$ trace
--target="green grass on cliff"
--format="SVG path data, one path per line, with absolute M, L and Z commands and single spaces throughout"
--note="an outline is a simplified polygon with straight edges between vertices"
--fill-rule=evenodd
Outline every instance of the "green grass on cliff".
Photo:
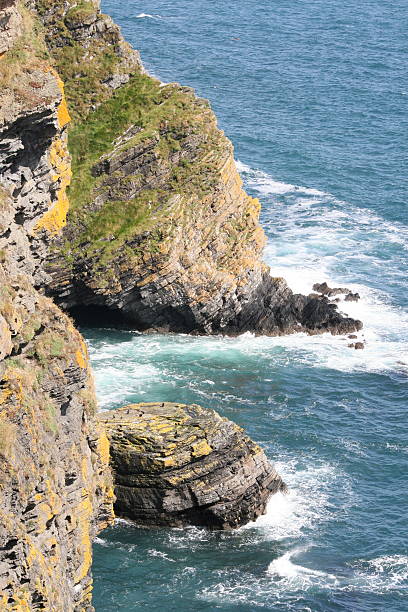
M 137 75 L 127 84 L 119 89 L 112 98 L 106 101 L 83 121 L 74 123 L 69 132 L 69 149 L 72 156 L 72 163 L 73 179 L 70 190 L 70 203 L 72 211 L 89 202 L 93 188 L 98 180 L 92 176 L 91 170 L 101 156 L 111 151 L 113 142 L 117 138 L 127 129 L 133 125 L 144 126 L 152 108 L 159 105 L 161 100 L 161 92 L 159 82 L 146 75 Z
M 105 38 L 103 34 L 89 38 L 86 42 L 75 40 L 74 32 L 79 25 L 93 19 L 98 14 L 93 2 L 84 0 L 61 2 L 54 0 L 36 0 L 35 5 L 38 13 L 46 22 L 45 38 L 50 50 L 54 66 L 60 75 L 65 84 L 66 97 L 71 116 L 76 120 L 83 120 L 92 108 L 106 100 L 112 95 L 112 90 L 103 82 L 117 72 L 121 72 L 120 65 L 121 59 L 115 51 L 113 42 L 109 36 Z
M 16 6 L 20 14 L 22 19 L 20 31 L 20 35 L 14 42 L 13 46 L 4 55 L 0 57 L 0 90 L 11 88 L 15 90 L 23 100 L 27 94 L 21 81 L 21 76 L 26 73 L 34 72 L 36 68 L 43 69 L 45 65 L 43 60 L 49 60 L 49 55 L 44 41 L 43 28 L 39 21 L 33 17 L 32 13 L 26 8 L 23 2 L 17 2 Z M 31 80 L 35 80 L 34 76 Z
M 70 210 L 68 218 L 70 240 L 63 247 L 65 257 L 73 261 L 79 253 L 93 256 L 98 250 L 98 259 L 109 257 L 131 239 L 134 253 L 138 251 L 134 238 L 143 235 L 144 248 L 151 253 L 156 251 L 163 235 L 169 236 L 175 224 L 174 216 L 176 207 L 179 224 L 181 215 L 189 214 L 191 202 L 199 202 L 216 185 L 217 177 L 218 147 L 225 148 L 208 105 L 195 97 L 193 92 L 174 84 L 163 86 L 159 81 L 138 71 L 139 67 L 129 48 L 129 61 L 118 54 L 115 43 L 123 45 L 126 54 L 126 43 L 119 41 L 116 30 L 87 38 L 87 43 L 76 39 L 76 25 L 91 22 L 98 12 L 92 0 L 68 0 L 64 4 L 52 0 L 35 0 L 37 11 L 46 25 L 46 38 L 54 64 L 65 84 L 65 91 L 72 120 L 69 130 L 69 149 L 72 156 L 73 179 L 69 190 Z M 131 126 L 143 128 L 120 148 L 148 144 L 150 153 L 158 163 L 158 175 L 165 177 L 162 181 L 151 175 L 142 174 L 126 177 L 120 170 L 110 175 L 94 176 L 93 169 L 101 157 L 109 155 L 115 147 L 115 141 Z M 113 91 L 105 82 L 110 76 L 122 73 L 133 73 L 128 83 Z M 183 140 L 188 138 L 194 136 L 183 150 Z M 181 198 L 175 199 L 177 193 Z
M 175 84 L 164 85 L 147 75 L 136 75 L 83 121 L 72 125 L 69 134 L 69 147 L 72 157 L 73 180 L 69 190 L 70 208 L 69 221 L 81 227 L 77 245 L 88 244 L 87 250 L 101 249 L 105 254 L 118 250 L 118 246 L 141 232 L 150 231 L 149 241 L 144 242 L 146 247 L 153 253 L 161 237 L 161 231 L 151 232 L 154 224 L 171 221 L 166 212 L 168 203 L 175 194 L 202 195 L 203 186 L 211 181 L 213 166 L 206 158 L 208 153 L 215 150 L 219 142 L 219 133 L 214 126 L 207 103 L 197 99 L 192 92 Z M 141 189 L 135 197 L 129 200 L 109 199 L 97 211 L 92 204 L 98 194 L 107 189 L 102 183 L 107 180 L 106 175 L 94 176 L 92 169 L 102 157 L 111 153 L 116 139 L 132 126 L 141 127 L 140 131 L 120 145 L 117 150 L 122 151 L 140 144 L 154 142 L 154 154 L 168 170 L 168 180 L 158 188 L 150 188 L 144 184 L 143 176 L 135 175 L 126 177 L 118 172 L 111 175 L 116 188 L 120 181 L 140 181 Z M 168 157 L 182 148 L 181 143 L 186 134 L 197 134 L 203 143 L 199 156 L 192 162 L 182 158 L 178 164 L 171 164 Z M 71 252 L 74 245 L 68 246 Z
M 72 7 L 67 13 L 65 18 L 66 22 L 75 25 L 81 25 L 89 17 L 95 14 L 95 7 L 93 3 L 89 1 L 81 0 L 75 4 L 77 5 Z

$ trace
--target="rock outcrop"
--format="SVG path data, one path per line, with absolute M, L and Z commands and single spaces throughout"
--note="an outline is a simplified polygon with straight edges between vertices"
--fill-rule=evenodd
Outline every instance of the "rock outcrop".
M 48 60 L 48 55 L 36 17 L 20 2 L 0 0 L 0 462 L 0 609 L 5 612 L 44 610 L 59 612 L 92 610 L 91 543 L 95 534 L 113 521 L 113 486 L 108 462 L 109 442 L 94 418 L 96 402 L 85 344 L 71 322 L 52 301 L 34 288 L 49 282 L 43 266 L 50 245 L 64 224 L 68 205 L 66 190 L 71 175 L 66 128 L 69 118 L 61 80 Z
M 108 462 L 109 444 L 102 430 L 95 424 L 94 415 L 96 405 L 84 342 L 67 317 L 47 298 L 38 294 L 32 287 L 28 277 L 6 275 L 0 264 L 0 610 L 9 611 L 53 610 L 57 612 L 91 610 L 91 545 L 94 535 L 113 521 L 113 490 Z
M 110 97 L 115 89 L 128 82 L 133 74 L 143 72 L 140 56 L 123 38 L 119 28 L 109 16 L 101 14 L 99 0 L 66 0 L 62 2 L 55 0 L 30 0 L 29 4 L 35 9 L 45 29 L 45 39 L 54 65 L 66 85 L 67 102 L 74 120 L 84 120 L 89 111 L 94 109 Z
M 286 490 L 286 486 L 267 459 L 262 449 L 246 436 L 242 429 L 230 421 L 219 416 L 215 411 L 198 406 L 169 403 L 143 403 L 100 414 L 100 421 L 105 427 L 110 443 L 112 468 L 114 473 L 116 502 L 115 511 L 117 515 L 133 519 L 138 525 L 153 526 L 173 526 L 193 525 L 216 529 L 232 529 L 253 520 L 263 513 L 269 497 L 276 492 Z
M 9 264 L 13 263 L 15 272 L 23 272 L 31 276 L 35 285 L 44 285 L 50 278 L 45 274 L 43 265 L 50 242 L 65 224 L 68 205 L 66 190 L 70 180 L 70 159 L 67 149 L 67 135 L 66 128 L 69 118 L 62 81 L 47 60 L 47 51 L 34 16 L 18 2 L 12 2 L 0 14 L 1 20 L 6 22 L 6 28 L 0 35 L 0 46 L 7 47 L 0 59 L 0 177 L 1 181 L 0 232 L 0 251 L 7 249 Z
M 335 305 L 314 297 L 294 295 L 282 278 L 273 278 L 261 258 L 265 238 L 259 223 L 259 202 L 245 193 L 234 163 L 232 145 L 219 129 L 207 101 L 197 98 L 192 90 L 175 84 L 164 84 L 144 73 L 137 56 L 123 40 L 111 20 L 99 14 L 98 2 L 58 3 L 54 0 L 36 0 L 35 5 L 48 31 L 48 46 L 55 65 L 63 77 L 74 123 L 70 132 L 69 145 L 73 160 L 73 178 L 70 190 L 71 207 L 68 224 L 47 269 L 53 280 L 45 288 L 57 302 L 80 320 L 87 317 L 89 307 L 93 321 L 97 309 L 102 321 L 114 318 L 136 329 L 184 332 L 238 334 L 246 331 L 275 335 L 298 331 L 343 333 L 358 330 L 362 324 L 341 314 Z

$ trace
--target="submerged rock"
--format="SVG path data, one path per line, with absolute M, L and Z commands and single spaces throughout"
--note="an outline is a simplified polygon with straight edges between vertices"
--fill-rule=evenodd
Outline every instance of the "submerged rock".
M 100 420 L 105 426 L 110 443 L 111 463 L 114 472 L 116 500 L 115 511 L 117 515 L 129 518 L 141 525 L 152 526 L 173 526 L 194 525 L 215 529 L 228 529 L 238 527 L 262 515 L 269 497 L 279 491 L 286 491 L 286 486 L 269 461 L 262 449 L 249 438 L 240 427 L 211 410 L 195 405 L 187 405 L 176 403 L 145 403 L 132 405 L 100 415 Z

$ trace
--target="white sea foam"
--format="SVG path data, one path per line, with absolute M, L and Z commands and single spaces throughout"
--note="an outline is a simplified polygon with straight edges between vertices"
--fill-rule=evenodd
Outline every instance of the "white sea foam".
M 333 507 L 330 501 L 330 489 L 336 484 L 340 496 L 342 490 L 349 506 L 355 502 L 355 495 L 352 490 L 349 479 L 334 466 L 327 464 L 315 465 L 310 461 L 308 466 L 304 467 L 295 459 L 289 457 L 274 463 L 276 468 L 289 488 L 288 494 L 276 493 L 269 501 L 266 513 L 253 522 L 241 528 L 242 531 L 249 530 L 256 530 L 260 539 L 282 540 L 307 537 L 321 526 L 325 522 L 335 519 L 337 512 L 344 511 L 344 507 Z
M 235 160 L 235 162 L 238 172 L 243 173 L 250 172 L 251 170 L 251 168 L 250 167 L 239 160 Z
M 355 564 L 357 568 L 354 579 L 352 584 L 342 586 L 344 589 L 349 590 L 356 586 L 363 590 L 381 594 L 392 590 L 404 591 L 408 591 L 408 556 L 399 554 L 383 556 L 366 561 L 361 560 Z
M 357 593 L 366 592 L 382 594 L 392 591 L 396 591 L 402 594 L 407 591 L 407 566 L 406 557 L 395 555 L 368 562 L 366 572 L 357 572 L 348 576 L 337 576 L 325 571 L 310 568 L 293 562 L 292 558 L 303 551 L 295 549 L 287 552 L 271 562 L 265 572 L 265 577 L 260 577 L 247 572 L 237 570 L 227 571 L 216 571 L 217 582 L 204 588 L 197 594 L 199 599 L 216 603 L 222 602 L 270 609 L 271 600 L 280 609 L 279 604 L 286 610 L 302 610 L 306 612 L 312 612 L 310 608 L 304 605 L 304 594 L 310 589 L 323 591 L 348 592 Z M 376 567 L 378 561 L 380 566 Z
M 311 569 L 295 563 L 291 559 L 302 552 L 306 552 L 308 548 L 298 548 L 285 553 L 270 563 L 267 569 L 267 573 L 273 576 L 276 576 L 285 580 L 288 588 L 306 590 L 310 587 L 318 584 L 323 585 L 327 588 L 329 586 L 333 587 L 338 585 L 339 581 L 334 575 L 318 570 Z
M 137 15 L 136 14 L 136 18 L 140 19 L 144 18 L 157 19 L 162 19 L 162 16 L 156 14 L 154 15 L 142 13 L 141 13 Z
M 292 558 L 302 553 L 308 549 L 299 547 L 284 554 L 271 562 L 266 570 L 268 574 L 284 579 L 285 587 L 291 590 L 305 590 L 312 586 L 318 586 L 328 589 L 336 589 L 342 591 L 364 591 L 382 594 L 391 591 L 408 591 L 408 556 L 398 554 L 379 557 L 371 560 L 360 560 L 352 564 L 352 574 L 334 576 L 333 574 L 305 567 L 293 562 Z
M 132 525 L 134 524 L 130 521 L 126 519 L 120 517 L 116 517 L 115 520 L 115 525 Z
M 390 555 L 367 561 L 358 561 L 359 567 L 347 571 L 346 567 L 338 576 L 320 569 L 315 569 L 293 562 L 294 558 L 307 551 L 307 548 L 300 547 L 289 551 L 271 561 L 266 569 L 264 578 L 240 570 L 220 570 L 216 572 L 218 580 L 198 593 L 199 598 L 211 602 L 222 601 L 227 603 L 261 607 L 268 607 L 273 600 L 275 604 L 284 603 L 287 610 L 298 610 L 298 601 L 309 589 L 324 591 L 350 592 L 354 593 L 369 592 L 381 595 L 394 590 L 403 595 L 408 589 L 408 557 L 401 555 Z M 301 610 L 309 610 L 302 602 Z
M 369 210 L 357 208 L 338 200 L 324 191 L 277 181 L 262 171 L 254 170 L 238 160 L 237 165 L 247 186 L 256 191 L 263 197 L 271 196 L 264 205 L 263 224 L 270 236 L 265 252 L 265 259 L 270 266 L 272 275 L 284 277 L 293 291 L 306 294 L 311 292 L 314 283 L 325 281 L 331 286 L 346 286 L 353 292 L 360 293 L 361 299 L 357 302 L 340 302 L 339 309 L 349 316 L 363 321 L 364 328 L 357 338 L 366 342 L 365 351 L 351 350 L 342 339 L 329 336 L 309 339 L 297 335 L 295 343 L 313 353 L 318 352 L 316 365 L 340 370 L 385 371 L 403 374 L 408 372 L 408 313 L 394 304 L 387 293 L 379 287 L 382 279 L 391 280 L 402 288 L 406 280 L 406 271 L 397 258 L 404 256 L 396 253 L 394 260 L 383 255 L 384 250 L 394 245 L 408 251 L 408 227 L 399 223 L 388 222 Z M 285 195 L 285 202 L 275 199 L 273 195 Z
M 147 551 L 149 555 L 154 557 L 158 557 L 165 560 L 173 563 L 176 562 L 176 561 L 168 556 L 168 554 L 162 551 L 155 549 L 150 549 Z
M 255 189 L 261 194 L 265 195 L 274 194 L 279 195 L 292 193 L 315 196 L 324 196 L 329 195 L 324 192 L 317 189 L 299 186 L 276 180 L 266 173 L 259 170 L 254 170 L 239 160 L 236 160 L 236 166 L 239 172 L 246 175 L 245 180 L 246 184 Z

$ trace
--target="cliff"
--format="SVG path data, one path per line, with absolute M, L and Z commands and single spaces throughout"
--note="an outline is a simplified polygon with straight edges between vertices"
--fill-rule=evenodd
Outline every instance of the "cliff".
M 47 30 L 48 45 L 55 66 L 63 77 L 74 120 L 69 136 L 69 147 L 73 162 L 73 178 L 69 192 L 71 204 L 67 225 L 46 270 L 53 278 L 46 291 L 79 320 L 94 319 L 97 312 L 102 322 L 115 320 L 141 330 L 234 334 L 248 331 L 274 335 L 298 331 L 343 333 L 360 329 L 361 323 L 340 315 L 336 305 L 315 296 L 294 295 L 283 279 L 272 277 L 261 257 L 265 239 L 259 223 L 259 202 L 245 193 L 234 163 L 232 145 L 219 129 L 208 102 L 195 96 L 192 90 L 174 83 L 164 84 L 144 73 L 137 56 L 121 38 L 111 21 L 100 14 L 97 2 L 65 3 L 39 0 L 35 3 Z
M 0 421 L 0 607 L 1 611 L 46 610 L 66 611 L 90 609 L 92 584 L 91 573 L 91 544 L 93 536 L 113 520 L 113 492 L 108 464 L 108 441 L 94 421 L 95 401 L 84 342 L 67 317 L 48 299 L 38 294 L 25 276 L 10 277 L 0 265 Z
M 93 536 L 113 520 L 113 487 L 108 463 L 109 443 L 94 418 L 96 403 L 85 343 L 69 319 L 49 300 L 34 288 L 49 281 L 43 267 L 49 246 L 65 223 L 68 204 L 66 190 L 71 176 L 66 129 L 69 118 L 61 80 L 51 65 L 38 22 L 22 3 L 3 0 L 0 4 L 0 396 L 0 609 L 5 611 L 42 610 L 91 610 L 91 544 Z

